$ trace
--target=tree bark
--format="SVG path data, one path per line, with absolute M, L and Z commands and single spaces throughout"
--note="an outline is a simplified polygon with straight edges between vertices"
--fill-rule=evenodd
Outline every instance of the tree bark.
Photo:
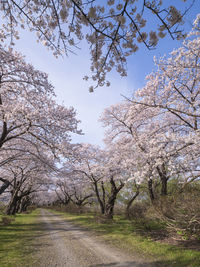
M 9 187 L 10 183 L 10 182 L 2 178 L 0 178 L 0 181 L 4 182 L 3 183 L 3 184 L 0 188 L 0 195 L 4 193 L 5 190 Z
M 111 189 L 111 193 L 105 206 L 105 217 L 108 219 L 113 219 L 114 209 L 114 207 L 117 195 L 122 188 L 123 188 L 125 184 L 121 182 L 119 183 L 121 184 L 117 187 L 113 178 L 112 176 L 110 179 Z
M 97 181 L 93 181 L 94 186 L 95 190 L 95 195 L 96 193 L 97 199 L 98 201 L 100 206 L 101 214 L 104 214 L 105 212 L 105 206 L 102 200 L 101 199 L 99 194 L 98 183 Z
M 152 203 L 153 203 L 154 199 L 155 201 L 155 196 L 153 190 L 153 182 L 151 178 L 148 180 L 148 189 L 150 198 Z
M 7 215 L 13 215 L 17 212 L 16 208 L 17 210 L 17 206 L 19 199 L 17 195 L 17 192 L 13 194 L 7 207 L 6 212 Z
M 160 177 L 161 183 L 161 194 L 162 196 L 166 196 L 168 192 L 167 191 L 167 183 L 168 179 L 164 163 L 163 163 L 161 167 L 157 167 L 157 170 Z
M 139 189 L 137 189 L 137 190 L 133 197 L 129 200 L 127 205 L 126 208 L 126 216 L 129 220 L 130 218 L 130 208 L 133 202 L 137 197 L 139 194 Z
M 30 198 L 29 196 L 26 196 L 21 199 L 18 211 L 19 213 L 27 211 L 27 209 L 30 204 L 31 203 Z

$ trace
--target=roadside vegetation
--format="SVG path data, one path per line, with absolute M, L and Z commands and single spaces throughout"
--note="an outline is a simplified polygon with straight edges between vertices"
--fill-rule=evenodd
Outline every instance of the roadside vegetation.
M 57 211 L 60 209 L 54 207 L 54 209 L 50 209 L 50 211 L 56 214 L 62 215 L 66 220 L 84 227 L 95 232 L 99 236 L 105 240 L 110 244 L 123 250 L 131 254 L 136 255 L 142 258 L 148 258 L 150 263 L 151 262 L 158 266 L 179 266 L 196 267 L 200 266 L 200 248 L 198 244 L 194 242 L 192 248 L 192 243 L 186 245 L 181 238 L 175 246 L 166 242 L 163 242 L 161 233 L 166 232 L 166 225 L 165 225 L 158 221 L 153 220 L 148 222 L 142 219 L 132 220 L 125 219 L 123 215 L 116 215 L 112 221 L 103 218 L 97 214 L 93 213 L 82 213 L 72 212 Z
M 1 214 L 0 217 L 0 267 L 18 266 L 16 267 L 26 266 L 31 267 L 34 262 L 34 238 L 36 237 L 38 229 L 37 218 L 39 210 L 35 210 L 29 213 L 6 216 Z

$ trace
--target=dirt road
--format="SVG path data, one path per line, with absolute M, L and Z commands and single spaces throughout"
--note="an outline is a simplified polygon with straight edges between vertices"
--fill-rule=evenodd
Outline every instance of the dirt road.
M 37 250 L 37 259 L 35 267 L 96 267 L 116 266 L 127 267 L 138 266 L 143 267 L 156 266 L 142 260 L 123 253 L 120 250 L 109 247 L 109 245 L 102 241 L 97 237 L 93 236 L 91 232 L 87 231 L 80 227 L 72 225 L 72 224 L 62 219 L 61 216 L 53 214 L 45 210 L 41 210 L 41 224 L 43 224 L 43 231 L 36 241 L 38 249 Z

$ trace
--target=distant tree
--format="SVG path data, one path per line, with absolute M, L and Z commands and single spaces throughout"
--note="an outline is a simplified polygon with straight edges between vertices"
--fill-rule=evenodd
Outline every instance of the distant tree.
M 121 76 L 126 76 L 126 58 L 138 50 L 138 43 L 142 43 L 149 49 L 153 48 L 157 45 L 159 38 L 163 38 L 168 33 L 173 39 L 180 38 L 184 35 L 179 26 L 183 24 L 183 19 L 189 9 L 195 0 L 182 1 L 183 10 L 177 9 L 177 2 L 172 4 L 161 0 L 146 0 L 142 1 L 128 0 L 122 0 L 118 1 L 112 0 L 107 0 L 102 2 L 95 0 L 88 0 L 84 1 L 80 0 L 52 0 L 44 1 L 40 0 L 22 1 L 5 0 L 0 2 L 0 9 L 3 16 L 3 22 L 0 32 L 0 38 L 2 41 L 9 37 L 13 44 L 14 40 L 19 38 L 19 34 L 18 27 L 27 28 L 37 34 L 38 41 L 42 42 L 46 46 L 53 51 L 56 56 L 71 51 L 78 47 L 80 41 L 85 38 L 90 46 L 91 60 L 91 70 L 93 74 L 91 78 L 96 84 L 90 87 L 91 92 L 95 86 L 110 85 L 106 78 L 106 74 L 115 67 Z M 155 19 L 155 27 L 151 25 L 152 19 Z M 84 77 L 87 81 L 88 76 Z M 187 2 L 187 5 L 183 2 Z
M 47 191 L 48 187 L 48 174 L 50 173 L 50 169 L 44 164 L 40 161 L 29 157 L 24 156 L 14 162 L 3 167 L 1 171 L 8 180 L 10 184 L 8 191 L 10 193 L 10 197 L 9 202 L 6 209 L 6 213 L 9 215 L 19 212 L 25 211 L 27 207 L 31 204 L 31 196 L 33 193 L 45 188 Z
M 82 179 L 82 184 L 85 183 L 91 188 L 95 194 L 100 207 L 101 213 L 105 215 L 106 218 L 112 219 L 114 212 L 114 204 L 115 206 L 117 196 L 121 189 L 124 187 L 127 177 L 125 173 L 120 164 L 122 159 L 115 149 L 111 150 L 104 150 L 89 144 L 82 144 L 76 152 L 77 154 L 77 159 L 73 165 L 72 163 L 72 167 L 73 172 L 79 174 L 79 179 L 78 183 L 81 184 Z
M 88 187 L 92 188 L 92 189 L 95 194 L 100 207 L 101 213 L 104 214 L 105 212 L 105 194 L 104 189 L 102 186 L 102 180 L 104 176 L 103 172 L 102 171 L 102 166 L 104 162 L 103 152 L 99 147 L 91 145 L 92 144 L 80 144 L 76 149 L 76 153 L 75 151 L 74 158 L 76 159 L 73 163 L 69 163 L 69 166 L 64 165 L 64 169 L 68 168 L 71 172 L 74 175 L 78 178 L 77 181 L 80 184 L 87 184 Z
M 65 205 L 65 206 L 69 204 L 71 200 L 71 193 L 66 181 L 64 181 L 60 180 L 56 182 L 56 190 L 55 188 L 56 195 L 58 199 L 58 202 L 63 205 Z
M 93 196 L 93 193 L 89 187 L 88 184 L 86 184 L 84 179 L 79 179 L 81 178 L 76 176 L 80 176 L 83 174 L 77 173 L 72 173 L 68 175 L 70 176 L 69 177 L 65 176 L 56 183 L 57 189 L 56 188 L 56 193 L 60 202 L 64 205 L 66 205 L 70 202 L 74 203 L 77 207 L 82 208 L 80 207 L 84 206 L 89 203 L 89 199 Z

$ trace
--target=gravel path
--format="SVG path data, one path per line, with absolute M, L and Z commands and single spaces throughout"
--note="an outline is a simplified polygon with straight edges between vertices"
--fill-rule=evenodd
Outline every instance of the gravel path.
M 156 266 L 149 263 L 141 262 L 141 259 L 136 259 L 124 254 L 120 250 L 111 248 L 97 237 L 95 237 L 92 233 L 70 223 L 65 220 L 63 220 L 61 216 L 53 214 L 45 210 L 41 210 L 41 215 L 40 222 L 43 226 L 43 230 L 37 241 L 37 260 L 34 267 L 95 267 L 117 266 L 126 267 L 142 266 L 143 267 Z

